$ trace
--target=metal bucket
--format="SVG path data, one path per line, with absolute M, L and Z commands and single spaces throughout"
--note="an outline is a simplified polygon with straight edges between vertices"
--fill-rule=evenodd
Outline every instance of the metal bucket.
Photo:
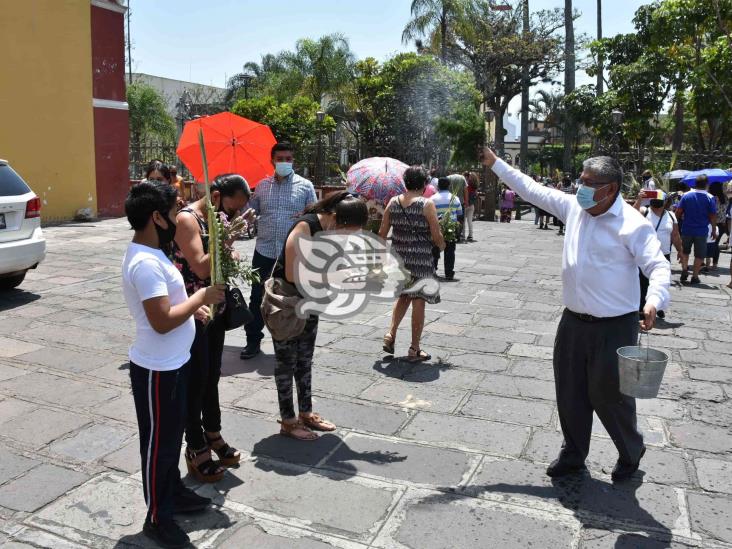
M 622 347 L 617 350 L 619 373 L 619 386 L 620 392 L 628 396 L 638 398 L 655 398 L 658 394 L 665 369 L 669 358 L 667 354 L 661 351 L 649 348 L 646 343 L 646 347 L 636 346 L 630 346 Z

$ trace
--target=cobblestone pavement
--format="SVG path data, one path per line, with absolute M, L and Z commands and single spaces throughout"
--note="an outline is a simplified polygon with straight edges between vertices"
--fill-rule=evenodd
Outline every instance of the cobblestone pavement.
M 238 358 L 243 331 L 227 334 L 221 390 L 226 438 L 245 452 L 246 459 L 216 486 L 193 486 L 216 501 L 214 509 L 182 522 L 198 547 L 323 548 L 407 547 L 412 549 L 538 547 L 732 547 L 732 313 L 727 268 L 695 288 L 674 286 L 672 308 L 650 343 L 671 353 L 660 399 L 639 401 L 640 424 L 649 445 L 642 482 L 615 487 L 608 478 L 617 453 L 597 420 L 589 462 L 591 476 L 576 482 L 551 482 L 543 471 L 560 446 L 550 358 L 560 307 L 560 237 L 524 221 L 510 224 L 477 223 L 477 243 L 457 246 L 458 282 L 443 285 L 441 305 L 429 306 L 424 347 L 434 355 L 433 362 L 417 365 L 383 359 L 380 341 L 389 320 L 388 304 L 374 305 L 348 323 L 321 322 L 314 372 L 315 408 L 341 427 L 310 445 L 283 439 L 277 433 L 272 347 L 267 339 L 262 357 L 245 363 Z M 19 290 L 0 299 L 0 546 L 65 548 L 148 546 L 140 532 L 145 511 L 140 484 L 138 442 L 125 353 L 133 330 L 120 290 L 119 264 L 131 233 L 123 219 L 47 229 L 49 257 Z M 408 323 L 397 335 L 397 354 L 407 354 Z M 242 242 L 241 248 L 250 254 L 253 242 Z

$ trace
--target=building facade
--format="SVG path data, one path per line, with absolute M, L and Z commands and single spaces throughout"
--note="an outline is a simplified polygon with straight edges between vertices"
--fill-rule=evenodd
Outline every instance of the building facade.
M 0 136 L 0 156 L 7 159 L 39 196 L 42 202 L 42 216 L 45 221 L 60 221 L 72 219 L 80 209 L 90 208 L 92 215 L 111 216 L 121 215 L 127 187 L 128 140 L 129 130 L 124 78 L 124 18 L 126 9 L 122 3 L 111 0 L 12 0 L 3 3 L 0 25 L 0 108 L 3 120 Z

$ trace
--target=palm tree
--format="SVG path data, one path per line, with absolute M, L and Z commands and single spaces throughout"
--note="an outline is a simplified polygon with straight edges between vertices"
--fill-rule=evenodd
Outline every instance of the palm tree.
M 351 51 L 348 40 L 341 34 L 336 33 L 321 37 L 317 40 L 307 39 L 297 40 L 295 52 L 285 52 L 282 59 L 287 69 L 302 76 L 302 83 L 301 92 L 321 104 L 328 95 L 331 100 L 338 100 L 342 97 L 344 89 L 352 80 L 355 57 Z
M 565 121 L 565 109 L 563 104 L 564 94 L 560 92 L 542 90 L 538 90 L 529 103 L 529 108 L 533 118 L 544 122 L 545 128 L 554 128 L 563 133 Z
M 604 90 L 604 60 L 601 52 L 598 56 L 598 71 L 597 78 L 596 93 L 598 96 L 603 94 Z M 597 0 L 597 40 L 601 40 L 603 36 L 602 33 L 602 0 Z
M 574 91 L 575 87 L 575 43 L 573 22 L 574 18 L 572 0 L 565 0 L 564 14 L 565 32 L 565 71 L 564 94 L 568 95 Z M 572 121 L 568 120 L 565 127 L 563 143 L 564 147 L 563 156 L 563 170 L 567 172 L 571 171 L 572 165 L 572 149 L 574 142 L 575 129 Z
M 432 37 L 433 44 L 439 40 L 441 62 L 446 63 L 450 29 L 453 22 L 462 12 L 467 0 L 412 0 L 411 7 L 411 19 L 404 28 L 401 41 L 406 44 L 411 41 L 426 36 Z
M 297 95 L 304 95 L 320 103 L 328 96 L 332 100 L 339 101 L 352 78 L 355 59 L 347 39 L 342 34 L 329 34 L 316 40 L 308 39 L 298 40 L 294 51 L 284 51 L 277 54 L 268 54 L 263 56 L 260 64 L 251 62 L 245 64 L 243 72 L 234 76 L 229 80 L 227 88 L 227 97 L 230 101 L 237 98 L 248 76 L 253 76 L 256 89 L 263 95 L 270 95 L 282 102 L 288 101 Z

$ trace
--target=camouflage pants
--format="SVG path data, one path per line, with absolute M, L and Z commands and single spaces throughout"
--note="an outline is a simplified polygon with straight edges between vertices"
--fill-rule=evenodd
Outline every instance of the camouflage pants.
M 276 364 L 274 372 L 278 395 L 280 414 L 283 419 L 291 419 L 295 417 L 293 401 L 293 376 L 295 381 L 298 398 L 299 413 L 308 413 L 312 411 L 311 379 L 312 367 L 312 361 L 317 333 L 318 316 L 311 316 L 307 321 L 303 332 L 297 337 L 283 341 L 274 341 Z

